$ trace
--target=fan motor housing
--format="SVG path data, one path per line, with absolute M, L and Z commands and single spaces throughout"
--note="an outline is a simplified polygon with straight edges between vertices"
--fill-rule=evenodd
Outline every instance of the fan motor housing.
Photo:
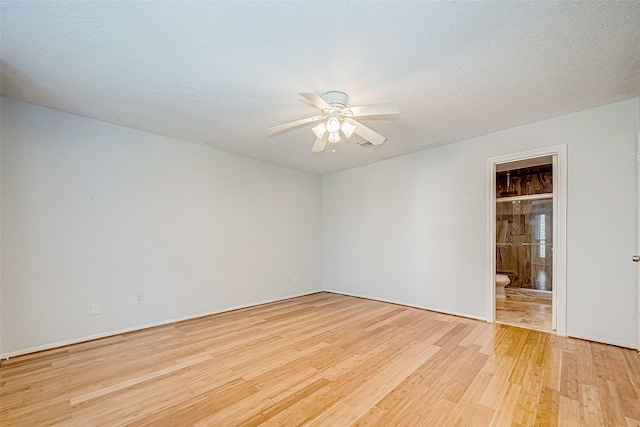
M 343 92 L 337 91 L 328 91 L 321 95 L 321 98 L 334 107 L 338 107 L 342 109 L 347 108 L 349 102 L 349 98 L 347 94 Z

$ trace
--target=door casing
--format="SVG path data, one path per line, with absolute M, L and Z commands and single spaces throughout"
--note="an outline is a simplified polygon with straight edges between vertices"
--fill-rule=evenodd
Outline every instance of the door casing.
M 560 336 L 566 336 L 566 306 L 567 302 L 566 279 L 566 230 L 567 208 L 567 144 L 548 147 L 494 157 L 487 159 L 487 238 L 486 278 L 488 299 L 486 317 L 488 322 L 495 322 L 495 276 L 496 262 L 495 258 L 496 248 L 496 219 L 496 165 L 547 156 L 553 156 L 553 201 L 554 205 L 553 226 L 553 247 L 554 253 L 552 270 L 553 296 L 553 316 L 555 333 Z
M 638 130 L 637 135 L 637 193 L 636 191 L 637 199 L 637 240 L 638 238 L 636 252 L 640 256 L 640 130 Z M 640 263 L 638 263 L 637 270 L 638 299 L 637 306 L 637 318 L 638 338 L 637 347 L 640 353 Z

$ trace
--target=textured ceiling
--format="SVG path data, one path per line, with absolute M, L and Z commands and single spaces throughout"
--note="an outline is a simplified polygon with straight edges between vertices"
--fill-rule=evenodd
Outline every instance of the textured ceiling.
M 4 96 L 163 135 L 318 174 L 334 172 L 499 130 L 640 95 L 640 2 L 119 2 L 1 1 L 1 91 Z M 267 128 L 316 114 L 316 110 L 299 101 L 298 92 L 323 92 L 331 89 L 348 92 L 352 105 L 394 101 L 402 108 L 399 121 L 362 121 L 389 139 L 383 145 L 362 147 L 354 143 L 340 144 L 336 152 L 311 153 L 314 138 L 309 127 L 267 139 Z

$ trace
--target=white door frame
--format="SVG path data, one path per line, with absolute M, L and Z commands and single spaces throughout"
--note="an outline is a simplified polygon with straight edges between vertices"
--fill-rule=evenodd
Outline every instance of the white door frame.
M 489 158 L 487 162 L 487 239 L 486 280 L 488 292 L 487 311 L 487 322 L 495 322 L 495 307 L 496 231 L 496 166 L 499 164 L 547 156 L 553 156 L 553 207 L 554 211 L 553 220 L 553 247 L 554 253 L 552 269 L 553 297 L 553 303 L 556 334 L 560 336 L 566 336 L 566 219 L 567 211 L 567 144 L 554 146 Z
M 638 130 L 637 135 L 637 166 L 636 164 L 637 172 L 637 189 L 636 194 L 638 199 L 637 202 L 637 224 L 638 222 L 637 231 L 637 242 L 636 255 L 640 255 L 640 130 Z M 640 265 L 638 265 L 637 270 L 638 299 L 637 306 L 637 319 L 638 337 L 637 348 L 640 353 Z

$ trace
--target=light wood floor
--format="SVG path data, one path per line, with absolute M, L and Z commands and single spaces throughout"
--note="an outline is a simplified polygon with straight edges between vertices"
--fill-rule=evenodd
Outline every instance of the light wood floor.
M 462 426 L 597 425 L 620 426 L 640 425 L 640 359 L 635 351 L 503 325 L 487 323 L 391 304 L 326 293 L 322 293 L 150 329 L 12 359 L 0 366 L 0 425 L 147 425 L 162 426 L 299 425 Z
M 551 293 L 544 293 L 518 288 L 505 288 L 506 298 L 496 298 L 496 321 L 512 325 L 536 329 L 544 331 L 552 331 L 552 306 Z

